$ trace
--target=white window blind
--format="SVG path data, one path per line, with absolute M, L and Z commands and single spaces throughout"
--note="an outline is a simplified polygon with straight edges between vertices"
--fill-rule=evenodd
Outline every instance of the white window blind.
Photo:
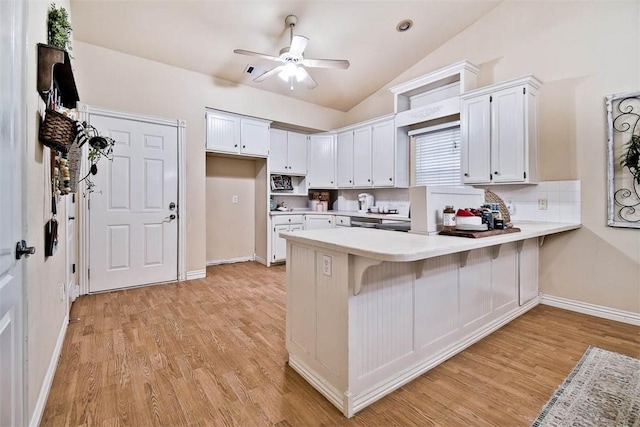
M 445 129 L 441 129 L 419 134 L 414 136 L 415 181 L 413 185 L 461 185 L 461 153 L 460 148 L 461 142 L 460 131 L 460 127 L 450 127 Z

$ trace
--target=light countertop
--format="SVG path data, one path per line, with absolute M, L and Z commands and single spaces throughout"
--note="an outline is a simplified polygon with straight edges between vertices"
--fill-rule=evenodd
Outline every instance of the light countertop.
M 514 224 L 521 232 L 481 238 L 470 238 L 434 235 L 430 236 L 402 232 L 362 228 L 357 227 L 315 230 L 306 230 L 280 233 L 280 236 L 292 242 L 310 245 L 328 250 L 347 253 L 378 260 L 400 262 L 413 261 L 476 249 L 578 229 L 581 225 L 577 224 L 542 222 L 527 222 Z M 381 215 L 386 218 L 390 215 Z
M 410 221 L 410 218 L 397 214 L 385 214 L 363 213 L 356 211 L 313 211 L 294 210 L 292 211 L 270 211 L 270 216 L 289 215 L 331 215 L 346 216 L 360 218 L 370 218 L 403 221 Z

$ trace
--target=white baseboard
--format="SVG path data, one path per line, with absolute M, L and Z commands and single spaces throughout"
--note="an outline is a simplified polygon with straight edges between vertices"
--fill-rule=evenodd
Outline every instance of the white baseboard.
M 542 294 L 541 299 L 542 304 L 564 309 L 590 315 L 633 325 L 640 326 L 640 313 L 636 313 L 583 302 L 550 295 Z
M 202 269 L 200 270 L 196 270 L 188 271 L 186 274 L 186 280 L 190 280 L 197 279 L 206 278 L 206 269 Z
M 267 262 L 265 258 L 260 257 L 256 255 L 255 256 L 255 261 L 262 264 L 266 266 L 267 264 Z
M 255 259 L 255 255 L 250 255 L 252 256 L 240 257 L 232 258 L 219 260 L 215 260 L 207 261 L 207 266 L 211 266 L 215 265 L 226 264 L 242 262 L 254 261 Z
M 32 427 L 39 427 L 41 420 L 51 388 L 58 362 L 61 353 L 69 322 L 69 313 L 66 313 L 59 334 L 49 365 L 42 384 L 36 405 L 30 419 L 29 426 Z

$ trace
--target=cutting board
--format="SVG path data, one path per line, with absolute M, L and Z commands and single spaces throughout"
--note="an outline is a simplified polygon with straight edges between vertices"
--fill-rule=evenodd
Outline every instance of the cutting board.
M 497 229 L 484 231 L 464 231 L 460 230 L 450 231 L 440 231 L 439 234 L 442 235 L 454 236 L 472 238 L 478 238 L 494 236 L 505 234 L 513 233 L 522 231 L 521 229 L 513 227 L 500 230 Z

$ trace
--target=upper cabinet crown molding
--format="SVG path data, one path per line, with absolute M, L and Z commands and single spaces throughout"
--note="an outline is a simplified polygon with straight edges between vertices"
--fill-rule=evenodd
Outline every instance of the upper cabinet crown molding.
M 468 91 L 460 95 L 461 99 L 466 99 L 493 93 L 500 90 L 507 89 L 524 85 L 529 85 L 532 89 L 539 90 L 544 82 L 532 75 L 528 75 L 522 77 L 498 83 Z

